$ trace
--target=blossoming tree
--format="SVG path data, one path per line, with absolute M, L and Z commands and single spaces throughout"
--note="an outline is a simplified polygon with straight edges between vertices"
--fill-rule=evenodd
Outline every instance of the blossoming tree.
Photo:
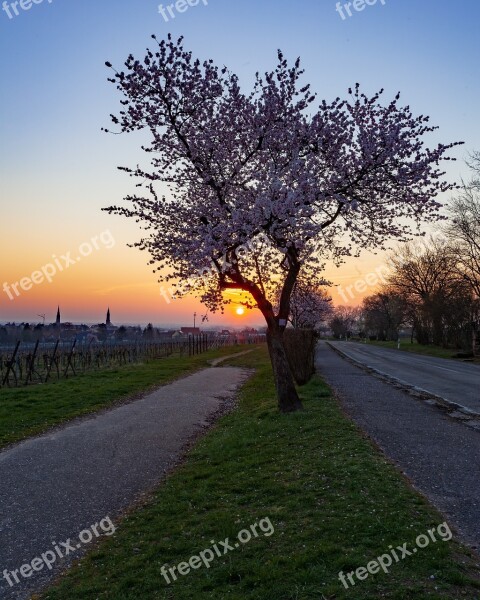
M 241 290 L 262 313 L 268 328 L 267 337 L 280 410 L 287 412 L 302 408 L 285 356 L 282 336 L 289 317 L 291 294 L 304 267 L 315 268 L 327 251 L 334 260 L 366 248 L 382 248 L 390 238 L 408 239 L 424 220 L 438 219 L 438 194 L 454 186 L 445 182 L 439 164 L 453 144 L 427 149 L 422 138 L 433 129 L 425 116 L 414 117 L 408 107 L 399 107 L 399 96 L 385 105 L 381 103 L 382 91 L 368 98 L 357 84 L 347 99 L 318 102 L 309 85 L 302 85 L 299 59 L 291 66 L 279 51 L 277 69 L 262 76 L 258 74 L 251 92 L 242 92 L 236 75 L 208 60 L 202 63 L 183 47 L 183 39 L 157 41 L 157 48 L 147 51 L 142 61 L 129 56 L 122 71 L 114 70 L 110 80 L 121 91 L 123 108 L 112 119 L 119 133 L 146 129 L 152 141 L 142 149 L 152 157 L 148 167 L 121 168 L 138 180 L 139 193 L 125 197 L 128 206 L 112 206 L 104 210 L 136 219 L 149 232 L 135 245 L 151 253 L 151 263 L 175 280 L 186 280 L 205 268 L 205 282 L 197 294 L 211 311 L 219 310 L 226 303 L 225 290 Z M 237 252 L 238 248 L 249 246 L 259 236 L 254 252 Z M 281 282 L 280 300 L 276 308 L 273 294 Z M 169 192 L 160 193 L 159 185 L 168 186 Z
M 296 283 L 290 299 L 290 315 L 289 320 L 294 328 L 307 328 L 318 330 L 321 323 L 330 318 L 333 313 L 332 298 L 327 292 L 325 288 L 325 283 L 328 283 L 314 276 L 307 279 L 302 275 Z

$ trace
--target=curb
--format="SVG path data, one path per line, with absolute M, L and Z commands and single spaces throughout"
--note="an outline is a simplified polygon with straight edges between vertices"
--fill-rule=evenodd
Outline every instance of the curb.
M 423 401 L 431 406 L 435 406 L 447 414 L 451 418 L 461 422 L 474 429 L 480 430 L 480 413 L 476 412 L 469 408 L 436 395 L 429 391 L 424 389 L 407 383 L 400 379 L 396 378 L 377 369 L 361 362 L 353 358 L 345 352 L 334 346 L 330 342 L 326 341 L 327 346 L 344 359 L 354 365 L 384 381 L 393 385 L 397 388 L 401 389 L 416 399 Z

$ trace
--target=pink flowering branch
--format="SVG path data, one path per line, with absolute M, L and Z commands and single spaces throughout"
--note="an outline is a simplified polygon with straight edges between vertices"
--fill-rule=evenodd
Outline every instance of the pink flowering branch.
M 282 336 L 290 311 L 290 301 L 297 279 L 307 268 L 319 268 L 327 255 L 337 261 L 364 248 L 385 248 L 390 239 L 407 240 L 419 232 L 422 222 L 440 220 L 438 195 L 457 186 L 445 181 L 440 164 L 457 143 L 426 148 L 425 137 L 436 129 L 425 116 L 414 117 L 409 107 L 399 106 L 400 95 L 387 104 L 382 103 L 383 90 L 370 97 L 361 92 L 358 83 L 349 93 L 349 99 L 319 102 L 308 86 L 299 82 L 303 76 L 299 59 L 291 66 L 280 51 L 276 69 L 256 78 L 252 91 L 242 92 L 236 75 L 208 60 L 202 62 L 184 49 L 182 37 L 175 42 L 170 36 L 139 60 L 130 55 L 121 71 L 113 69 L 111 80 L 123 97 L 119 114 L 111 116 L 118 133 L 147 130 L 151 141 L 142 148 L 150 158 L 149 166 L 121 169 L 138 181 L 139 193 L 125 197 L 129 206 L 112 206 L 105 210 L 137 220 L 148 234 L 134 245 L 149 252 L 156 270 L 169 273 L 169 280 L 189 279 L 204 268 L 211 276 L 197 292 L 210 311 L 221 310 L 228 301 L 222 292 L 233 288 L 245 291 L 265 317 L 268 326 L 270 351 L 282 410 L 293 410 L 301 405 L 285 364 Z M 239 255 L 239 250 L 261 236 L 269 241 L 259 243 L 254 252 Z M 282 289 L 276 310 L 273 304 L 279 281 Z M 159 185 L 167 186 L 169 193 L 160 196 Z M 227 257 L 228 268 L 222 268 L 223 257 Z

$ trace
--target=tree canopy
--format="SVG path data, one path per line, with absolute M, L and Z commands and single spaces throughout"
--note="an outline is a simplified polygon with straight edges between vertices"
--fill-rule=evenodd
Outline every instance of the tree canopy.
M 276 69 L 263 75 L 257 74 L 252 91 L 242 91 L 238 77 L 225 67 L 217 67 L 212 60 L 201 61 L 184 48 L 182 38 L 156 41 L 158 47 L 139 60 L 130 55 L 123 70 L 115 70 L 111 79 L 123 96 L 123 109 L 111 119 L 120 132 L 148 129 L 152 141 L 142 148 L 151 156 L 151 167 L 121 168 L 139 181 L 139 194 L 126 196 L 128 206 L 113 206 L 105 210 L 136 219 L 149 233 L 135 245 L 149 252 L 155 268 L 178 280 L 196 277 L 200 269 L 208 275 L 198 295 L 212 312 L 225 304 L 224 290 L 235 288 L 245 291 L 264 315 L 270 335 L 277 339 L 276 359 L 284 364 L 281 336 L 290 314 L 290 298 L 300 272 L 307 265 L 320 267 L 326 255 L 337 260 L 363 248 L 384 248 L 390 238 L 405 240 L 417 231 L 422 221 L 438 219 L 438 194 L 456 186 L 445 181 L 439 165 L 456 143 L 427 148 L 423 138 L 434 130 L 426 116 L 414 116 L 409 107 L 399 105 L 400 95 L 383 104 L 383 90 L 368 97 L 357 83 L 346 99 L 318 100 L 308 83 L 303 83 L 299 58 L 291 65 L 279 50 Z M 259 235 L 263 237 L 253 253 L 236 251 L 253 242 Z M 277 310 L 273 305 L 278 281 L 282 289 Z M 159 194 L 158 183 L 167 184 L 171 192 L 166 196 Z M 287 393 L 294 395 L 293 383 Z

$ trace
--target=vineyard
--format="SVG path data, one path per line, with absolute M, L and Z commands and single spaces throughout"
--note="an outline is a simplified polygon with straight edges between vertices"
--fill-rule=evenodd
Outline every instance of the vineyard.
M 110 342 L 78 344 L 76 340 L 68 342 L 58 340 L 56 343 L 37 342 L 33 344 L 18 342 L 14 348 L 0 348 L 0 387 L 15 387 L 32 384 L 38 384 L 61 379 L 96 370 L 154 359 L 159 359 L 174 355 L 185 356 L 193 356 L 210 350 L 233 345 L 258 343 L 264 341 L 263 336 L 251 336 L 247 338 L 239 338 L 235 336 L 223 336 L 200 334 L 174 340 L 157 342 L 150 341 L 114 343 Z

